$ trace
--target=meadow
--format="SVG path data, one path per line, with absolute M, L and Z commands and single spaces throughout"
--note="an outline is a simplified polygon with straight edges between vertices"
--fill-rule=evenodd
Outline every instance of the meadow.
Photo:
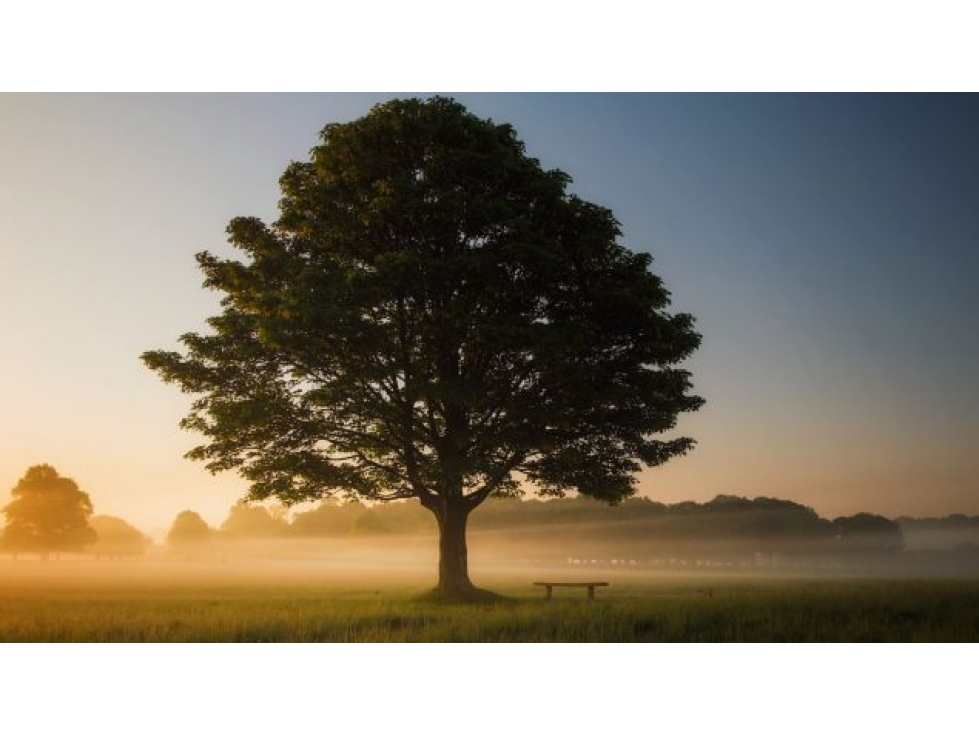
M 0 642 L 900 642 L 970 642 L 979 640 L 979 580 L 847 579 L 734 575 L 722 576 L 631 573 L 602 573 L 613 585 L 598 589 L 596 601 L 588 603 L 583 589 L 558 589 L 550 602 L 530 583 L 538 577 L 553 580 L 558 570 L 498 569 L 473 574 L 482 585 L 508 597 L 503 603 L 480 605 L 446 605 L 421 600 L 431 581 L 421 568 L 340 567 L 324 568 L 319 564 L 285 561 L 249 564 L 64 561 L 0 561 Z

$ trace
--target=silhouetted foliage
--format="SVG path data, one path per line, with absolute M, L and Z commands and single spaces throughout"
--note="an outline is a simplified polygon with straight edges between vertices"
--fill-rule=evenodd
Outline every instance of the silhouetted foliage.
M 42 464 L 30 467 L 11 491 L 13 500 L 2 509 L 8 520 L 2 537 L 3 547 L 10 552 L 35 552 L 46 556 L 52 552 L 79 551 L 96 541 L 96 532 L 88 523 L 94 509 L 87 493 L 81 491 L 72 479 L 60 476 L 51 465 Z
M 273 515 L 268 508 L 258 505 L 250 505 L 244 502 L 239 502 L 230 509 L 228 518 L 223 522 L 220 528 L 221 532 L 231 537 L 250 538 L 272 537 L 284 535 L 288 530 L 288 524 L 281 515 Z
M 98 557 L 106 556 L 112 558 L 119 558 L 143 555 L 151 541 L 148 537 L 121 518 L 107 515 L 98 515 L 91 518 L 91 525 L 97 533 L 97 539 L 94 545 L 90 548 L 90 552 Z
M 541 532 L 553 528 L 570 542 L 584 534 L 603 535 L 610 539 L 642 540 L 651 544 L 703 543 L 750 542 L 753 550 L 766 551 L 813 542 L 824 543 L 825 550 L 836 548 L 836 530 L 830 521 L 821 517 L 811 508 L 789 501 L 763 497 L 754 499 L 721 495 L 707 503 L 685 502 L 667 505 L 644 498 L 630 498 L 614 506 L 586 497 L 540 500 L 490 497 L 470 523 L 473 530 L 513 530 L 525 528 Z M 350 533 L 361 516 L 369 512 L 390 533 L 427 533 L 438 532 L 429 515 L 416 501 L 393 502 L 369 507 L 356 502 L 341 504 L 328 499 L 309 511 L 296 513 L 289 534 L 309 536 L 340 536 Z
M 903 535 L 900 526 L 895 522 L 884 517 L 867 513 L 859 513 L 853 516 L 837 518 L 833 521 L 833 525 L 842 544 L 848 550 L 893 552 L 904 550 Z
M 353 526 L 353 522 L 360 513 L 364 511 L 364 506 L 357 501 L 341 503 L 329 498 L 323 500 L 313 509 L 303 512 L 296 513 L 290 526 L 290 534 L 298 536 L 321 537 L 337 537 L 349 534 Z
M 370 533 L 372 525 L 386 533 L 401 534 L 426 534 L 438 531 L 431 513 L 423 508 L 414 500 L 389 502 L 368 507 L 357 501 L 340 503 L 332 499 L 326 499 L 310 510 L 296 512 L 288 529 L 289 535 L 312 537 L 338 537 L 350 534 L 364 534 L 365 530 Z M 360 521 L 365 514 L 370 514 L 372 519 Z
M 211 530 L 198 513 L 188 510 L 179 513 L 176 517 L 166 539 L 169 546 L 176 550 L 189 551 L 206 547 L 210 542 Z
M 690 315 L 669 313 L 669 292 L 650 270 L 651 258 L 618 245 L 619 226 L 611 212 L 568 193 L 569 177 L 527 156 L 512 127 L 477 118 L 451 99 L 386 102 L 352 123 L 327 125 L 310 161 L 292 163 L 281 178 L 280 218 L 271 228 L 255 218 L 236 218 L 228 226 L 229 241 L 246 255 L 242 262 L 199 254 L 206 286 L 224 293 L 221 314 L 208 320 L 212 333 L 183 335 L 184 353 L 157 351 L 142 355 L 147 365 L 197 397 L 183 426 L 201 432 L 208 441 L 187 454 L 215 471 L 238 470 L 250 483 L 250 498 L 299 502 L 337 493 L 374 500 L 416 498 L 435 516 L 440 532 L 439 589 L 451 595 L 470 593 L 465 535 L 469 513 L 492 494 L 517 493 L 516 471 L 543 495 L 561 496 L 571 490 L 613 503 L 633 494 L 636 471 L 685 453 L 694 445 L 690 438 L 655 438 L 674 427 L 679 413 L 698 409 L 703 400 L 690 394 L 690 374 L 676 366 L 700 344 Z
M 667 505 L 641 496 L 612 505 L 584 496 L 541 500 L 490 496 L 469 526 L 501 558 L 567 559 L 571 557 L 640 559 L 644 562 L 722 562 L 726 565 L 792 565 L 832 567 L 896 562 L 898 554 L 904 567 L 969 571 L 976 568 L 978 543 L 956 537 L 935 552 L 902 553 L 907 542 L 896 522 L 865 513 L 832 521 L 819 516 L 812 508 L 785 499 L 720 495 L 705 503 L 688 501 Z M 321 537 L 431 535 L 439 531 L 431 516 L 416 500 L 368 504 L 327 499 L 310 509 L 296 512 L 286 528 L 286 536 Z M 918 519 L 923 526 L 971 529 L 971 517 Z

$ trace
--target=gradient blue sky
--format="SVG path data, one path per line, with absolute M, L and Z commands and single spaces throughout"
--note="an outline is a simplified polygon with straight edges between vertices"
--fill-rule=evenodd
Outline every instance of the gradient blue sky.
M 681 428 L 700 442 L 694 453 L 641 476 L 642 493 L 659 500 L 708 499 L 719 493 L 777 496 L 804 502 L 828 517 L 865 510 L 889 515 L 979 513 L 979 339 L 979 98 L 975 95 L 461 95 L 455 95 L 478 115 L 513 123 L 532 156 L 573 176 L 576 193 L 613 209 L 622 224 L 624 245 L 652 253 L 678 308 L 696 315 L 704 346 L 689 365 L 707 407 L 681 421 Z M 0 492 L 14 485 L 28 465 L 48 461 L 90 493 L 98 511 L 121 515 L 154 533 L 166 527 L 178 511 L 191 507 L 218 524 L 244 487 L 235 476 L 213 477 L 181 456 L 196 440 L 176 427 L 190 400 L 144 368 L 137 357 L 145 349 L 167 347 L 216 311 L 216 296 L 202 290 L 192 253 L 205 249 L 227 254 L 223 228 L 233 215 L 275 216 L 278 177 L 290 159 L 304 158 L 324 123 L 354 119 L 390 95 L 0 95 Z

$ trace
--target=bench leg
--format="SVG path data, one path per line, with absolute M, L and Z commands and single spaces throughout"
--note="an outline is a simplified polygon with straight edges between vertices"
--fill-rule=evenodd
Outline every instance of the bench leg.
M 595 587 L 593 586 L 588 586 L 588 599 L 589 601 L 593 601 L 595 597 L 595 591 L 594 593 Z
M 546 593 L 545 598 L 549 601 L 552 597 L 552 586 L 546 586 Z

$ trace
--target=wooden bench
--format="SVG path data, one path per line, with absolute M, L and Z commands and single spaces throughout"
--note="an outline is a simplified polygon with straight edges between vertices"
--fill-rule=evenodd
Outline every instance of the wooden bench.
M 601 586 L 610 586 L 609 582 L 599 581 L 593 582 L 534 582 L 533 585 L 546 587 L 545 599 L 551 599 L 553 587 L 588 587 L 588 600 L 594 600 L 594 587 Z

